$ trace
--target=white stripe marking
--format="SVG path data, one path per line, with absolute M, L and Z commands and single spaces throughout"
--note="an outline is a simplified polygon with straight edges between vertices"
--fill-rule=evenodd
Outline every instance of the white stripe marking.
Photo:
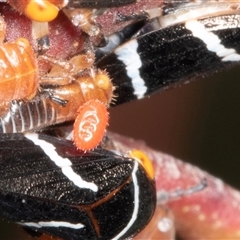
M 54 228 L 63 227 L 75 229 L 80 229 L 84 227 L 84 225 L 80 223 L 76 224 L 71 223 L 67 222 L 59 221 L 53 221 L 45 222 L 42 221 L 38 222 L 18 222 L 18 224 L 25 226 L 38 228 L 49 227 L 56 227 Z
M 126 66 L 127 76 L 131 79 L 134 90 L 134 95 L 138 98 L 143 98 L 147 90 L 147 87 L 145 86 L 145 82 L 141 77 L 139 72 L 139 68 L 142 66 L 142 63 L 138 53 L 137 52 L 138 44 L 136 40 L 132 40 L 125 44 L 115 50 L 115 54 L 117 55 L 118 59 L 122 61 Z
M 36 101 L 34 101 L 35 106 L 34 106 L 37 112 L 37 121 L 38 119 L 37 127 L 40 127 L 41 120 L 39 119 L 41 119 L 40 114 L 39 107 L 39 103 L 38 105 Z
M 196 20 L 190 20 L 185 23 L 185 27 L 192 32 L 193 36 L 194 36 L 202 40 L 207 46 L 206 46 L 209 51 L 214 52 L 221 58 L 222 58 L 222 61 L 240 61 L 240 55 L 236 53 L 235 49 L 231 48 L 226 48 L 221 44 L 221 40 L 218 37 L 218 36 L 213 33 L 208 31 L 204 26 L 204 25 Z
M 30 124 L 29 129 L 33 129 L 33 120 L 31 112 L 29 105 L 28 103 L 27 105 L 28 113 L 30 121 Z M 26 131 L 25 130 L 24 125 L 25 127 L 24 121 L 23 119 L 22 124 L 22 132 Z M 21 116 L 22 116 L 22 115 L 20 112 Z
M 80 188 L 84 188 L 89 189 L 95 192 L 99 191 L 98 190 L 98 186 L 92 182 L 88 182 L 82 179 L 80 175 L 76 174 L 71 167 L 72 165 L 71 161 L 67 158 L 63 158 L 59 156 L 55 149 L 55 147 L 51 144 L 43 140 L 40 140 L 38 136 L 40 136 L 38 134 L 34 133 L 26 133 L 24 136 L 30 140 L 36 145 L 40 146 L 47 156 L 59 167 L 60 167 L 64 175 L 77 186 Z
M 23 109 L 19 108 L 18 109 L 20 116 L 20 117 L 22 124 L 21 132 L 24 132 L 25 130 L 25 121 L 22 110 Z M 31 127 L 33 127 L 32 125 Z
M 133 224 L 136 221 L 139 209 L 139 188 L 138 181 L 136 175 L 137 170 L 139 165 L 137 161 L 135 161 L 134 168 L 132 174 L 133 183 L 134 187 L 134 208 L 133 213 L 131 219 L 127 225 L 118 235 L 113 238 L 113 240 L 121 239 L 121 238 L 129 229 Z
M 42 114 L 44 117 L 44 124 L 46 124 L 47 126 L 48 122 L 48 117 L 47 104 L 45 99 L 43 99 L 42 104 L 43 102 L 44 113 Z

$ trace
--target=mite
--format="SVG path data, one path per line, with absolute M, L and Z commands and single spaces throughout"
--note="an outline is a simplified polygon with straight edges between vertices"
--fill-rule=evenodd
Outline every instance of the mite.
M 91 73 L 88 72 L 82 75 L 71 83 L 62 85 L 47 85 L 42 87 L 40 91 L 33 99 L 28 101 L 16 100 L 11 101 L 10 106 L 6 114 L 1 116 L 0 121 L 0 128 L 2 133 L 11 133 L 41 130 L 42 129 L 47 126 L 76 119 L 74 126 L 74 141 L 77 147 L 83 150 L 88 150 L 94 148 L 101 140 L 105 132 L 108 121 L 108 117 L 107 108 L 112 98 L 112 94 L 113 88 L 110 80 L 107 74 L 103 71 L 96 71 L 92 70 Z
M 223 68 L 239 63 L 240 59 L 240 32 L 239 23 L 240 17 L 239 13 L 232 12 L 223 14 L 222 11 L 226 10 L 226 6 L 219 5 L 223 7 L 213 16 L 202 16 L 205 9 L 213 11 L 214 7 L 203 9 L 199 6 L 199 12 L 195 9 L 190 9 L 197 13 L 193 17 L 188 9 L 182 9 L 183 13 L 179 10 L 180 13 L 167 14 L 150 20 L 143 26 L 133 38 L 110 51 L 109 53 L 106 51 L 96 64 L 97 68 L 101 68 L 106 69 L 112 79 L 114 85 L 117 86 L 115 93 L 118 97 L 115 104 L 116 105 L 136 99 L 140 99 L 153 93 L 160 90 L 164 90 L 168 88 L 190 80 L 197 76 L 204 76 L 210 73 L 218 71 Z
M 86 152 L 78 151 L 70 141 L 45 135 L 34 134 L 9 134 L 1 135 L 0 140 L 0 208 L 2 217 L 19 224 L 37 233 L 44 233 L 67 240 L 91 239 L 127 239 L 132 237 L 144 228 L 150 220 L 154 212 L 156 203 L 156 192 L 154 180 L 149 174 L 149 167 L 145 167 L 145 164 L 135 158 L 124 157 L 120 154 L 98 148 L 93 151 Z

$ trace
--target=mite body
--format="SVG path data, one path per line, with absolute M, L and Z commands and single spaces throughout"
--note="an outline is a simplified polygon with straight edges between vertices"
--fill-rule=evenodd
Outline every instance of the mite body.
M 1 216 L 40 233 L 46 233 L 66 240 L 93 239 L 126 239 L 133 236 L 146 226 L 154 213 L 156 202 L 156 191 L 154 181 L 146 172 L 144 165 L 133 159 L 125 157 L 103 149 L 98 149 L 85 153 L 77 150 L 71 142 L 66 140 L 38 134 L 7 134 L 0 137 L 0 204 Z

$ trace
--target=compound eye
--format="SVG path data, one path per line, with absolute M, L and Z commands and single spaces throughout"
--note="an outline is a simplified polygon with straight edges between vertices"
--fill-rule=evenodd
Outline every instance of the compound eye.
M 57 17 L 59 10 L 59 8 L 55 5 L 45 0 L 30 0 L 25 9 L 25 15 L 32 20 L 40 22 L 47 22 L 51 21 Z
M 154 180 L 154 171 L 152 163 L 148 156 L 143 152 L 139 150 L 131 150 L 129 153 L 130 157 L 131 157 L 137 160 L 143 167 L 145 171 L 152 180 Z

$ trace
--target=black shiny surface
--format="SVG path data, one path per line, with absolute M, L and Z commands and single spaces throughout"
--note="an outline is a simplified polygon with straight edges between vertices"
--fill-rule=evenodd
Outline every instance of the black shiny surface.
M 94 183 L 98 186 L 98 190 L 95 192 L 89 189 L 78 187 L 63 174 L 62 169 L 56 166 L 39 146 L 34 145 L 34 143 L 26 138 L 21 134 L 7 134 L 0 137 L 0 208 L 1 216 L 9 220 L 16 222 L 23 222 L 56 221 L 84 224 L 84 228 L 76 229 L 65 227 L 53 227 L 31 228 L 37 231 L 51 234 L 67 240 L 82 239 L 111 239 L 124 229 L 131 219 L 134 209 L 134 190 L 136 187 L 132 176 L 135 161 L 102 149 L 98 149 L 85 153 L 77 150 L 71 142 L 66 140 L 43 135 L 39 137 L 55 146 L 57 152 L 62 158 L 66 158 L 71 161 L 73 171 L 79 175 L 86 181 Z M 122 237 L 126 238 L 134 235 L 144 227 L 150 219 L 154 211 L 156 202 L 155 184 L 147 177 L 145 171 L 137 164 L 136 176 L 139 189 L 139 207 L 137 215 L 137 219 L 130 227 Z

